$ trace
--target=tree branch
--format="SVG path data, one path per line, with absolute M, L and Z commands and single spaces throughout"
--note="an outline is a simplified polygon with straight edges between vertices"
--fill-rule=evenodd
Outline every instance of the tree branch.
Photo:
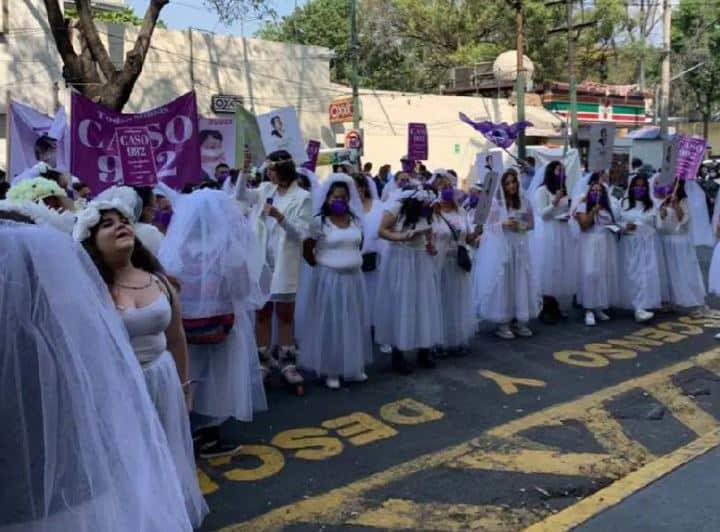
M 69 26 L 69 21 L 65 19 L 61 9 L 57 0 L 44 0 L 51 32 L 53 36 L 57 49 L 63 62 L 63 76 L 69 83 L 82 78 L 82 73 L 79 58 L 72 44 Z
M 150 46 L 151 39 L 161 11 L 163 7 L 169 3 L 169 0 L 151 0 L 146 11 L 143 22 L 133 47 L 126 55 L 126 60 L 121 71 L 117 71 L 113 81 L 117 84 L 119 94 L 117 96 L 122 107 L 128 100 L 134 84 L 142 72 L 143 65 Z
M 111 80 L 115 74 L 116 70 L 111 60 L 108 52 L 100 37 L 94 22 L 90 4 L 90 0 L 75 0 L 75 4 L 77 9 L 80 27 L 92 56 L 98 64 L 106 80 Z

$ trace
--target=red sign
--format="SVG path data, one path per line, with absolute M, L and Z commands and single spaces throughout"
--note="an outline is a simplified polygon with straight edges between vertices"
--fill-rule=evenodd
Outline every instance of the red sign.
M 355 149 L 359 151 L 362 149 L 362 137 L 360 131 L 356 130 L 351 130 L 346 134 L 345 141 L 345 148 L 350 149 Z
M 352 96 L 333 99 L 329 106 L 329 120 L 331 124 L 336 123 L 343 123 L 352 121 L 354 109 Z

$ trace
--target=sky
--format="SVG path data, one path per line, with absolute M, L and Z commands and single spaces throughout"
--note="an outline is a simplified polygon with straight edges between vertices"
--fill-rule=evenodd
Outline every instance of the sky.
M 170 0 L 170 3 L 163 8 L 160 18 L 172 29 L 185 29 L 190 27 L 222 34 L 252 36 L 262 23 L 255 20 L 246 20 L 242 25 L 239 21 L 230 27 L 225 27 L 218 21 L 218 17 L 204 5 L 203 0 Z M 269 0 L 270 4 L 280 17 L 292 12 L 296 5 L 302 6 L 307 0 Z M 124 0 L 128 5 L 132 7 L 137 15 L 142 17 L 148 5 L 148 0 Z

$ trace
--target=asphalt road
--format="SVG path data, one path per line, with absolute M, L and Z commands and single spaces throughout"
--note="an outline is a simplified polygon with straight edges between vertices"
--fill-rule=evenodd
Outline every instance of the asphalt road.
M 244 444 L 243 452 L 235 457 L 199 463 L 201 483 L 211 509 L 203 530 L 521 530 L 534 524 L 536 530 L 562 530 L 587 522 L 588 530 L 608 530 L 605 524 L 591 525 L 613 496 L 621 500 L 667 472 L 658 467 L 669 461 L 678 467 L 698 455 L 697 446 L 712 446 L 720 415 L 720 355 L 713 335 L 720 330 L 720 313 L 700 317 L 661 314 L 647 325 L 638 325 L 626 314 L 594 328 L 584 327 L 578 315 L 557 326 L 534 324 L 535 337 L 503 342 L 484 330 L 474 339 L 470 356 L 440 360 L 437 370 L 421 370 L 404 378 L 389 372 L 387 358 L 379 352 L 368 382 L 330 392 L 319 383 L 308 384 L 306 397 L 298 398 L 283 389 L 269 391 L 270 411 L 259 414 L 251 424 L 229 423 L 223 427 L 225 436 Z M 647 480 L 622 487 L 622 494 L 604 494 L 634 474 Z

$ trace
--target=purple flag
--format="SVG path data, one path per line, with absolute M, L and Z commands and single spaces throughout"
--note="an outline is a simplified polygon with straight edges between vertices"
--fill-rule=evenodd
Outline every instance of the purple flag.
M 696 179 L 699 168 L 704 158 L 707 147 L 707 143 L 704 139 L 681 134 L 676 135 L 676 150 L 677 154 L 676 163 L 676 176 L 683 180 L 692 180 Z
M 71 138 L 71 172 L 89 185 L 95 194 L 113 185 L 153 185 L 159 180 L 176 189 L 187 183 L 200 182 L 201 170 L 198 131 L 197 107 L 194 91 L 155 109 L 138 114 L 124 114 L 104 108 L 78 93 L 72 93 Z
M 307 158 L 308 160 L 302 164 L 302 168 L 303 167 L 313 172 L 315 172 L 321 144 L 318 140 L 309 140 L 306 148 Z
M 407 157 L 412 160 L 417 161 L 428 160 L 429 144 L 428 133 L 426 124 L 422 123 L 408 123 L 408 148 Z

